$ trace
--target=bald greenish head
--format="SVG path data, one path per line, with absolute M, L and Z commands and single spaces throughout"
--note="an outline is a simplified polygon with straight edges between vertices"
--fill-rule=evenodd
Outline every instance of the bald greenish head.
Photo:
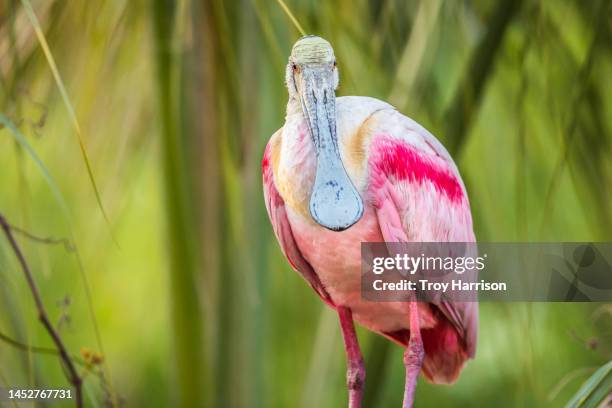
M 308 125 L 310 135 L 316 150 L 317 163 L 315 179 L 309 202 L 310 214 L 315 222 L 328 229 L 336 231 L 343 231 L 355 224 L 363 216 L 363 201 L 348 175 L 343 164 L 339 149 L 337 132 L 335 94 L 339 80 L 338 70 L 333 49 L 329 42 L 318 36 L 306 36 L 297 41 L 293 47 L 286 70 L 286 81 L 288 89 L 290 106 L 298 105 Z
M 330 43 L 321 37 L 313 36 L 307 36 L 303 37 L 295 43 L 292 49 L 291 56 L 295 63 L 302 64 L 333 64 L 335 58 L 333 49 Z

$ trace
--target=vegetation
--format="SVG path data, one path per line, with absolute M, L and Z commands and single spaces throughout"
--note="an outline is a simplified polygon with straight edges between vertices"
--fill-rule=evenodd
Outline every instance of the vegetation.
M 0 216 L 7 228 L 0 238 L 0 387 L 59 388 L 83 380 L 84 406 L 336 407 L 345 405 L 344 354 L 337 319 L 291 269 L 279 249 L 268 222 L 261 191 L 260 161 L 266 141 L 283 122 L 286 97 L 283 72 L 292 44 L 301 35 L 278 0 L 158 0 L 108 1 L 4 0 L 0 7 Z M 610 241 L 612 237 L 612 110 L 610 0 L 505 1 L 285 0 L 286 5 L 306 32 L 324 36 L 335 47 L 341 78 L 340 95 L 367 95 L 387 100 L 432 131 L 449 148 L 462 172 L 470 195 L 477 237 L 482 241 Z M 610 391 L 612 307 L 604 304 L 508 304 L 482 303 L 478 354 L 453 387 L 419 384 L 416 398 L 420 406 L 489 406 L 508 407 L 595 404 Z M 403 379 L 402 350 L 373 334 L 359 330 L 368 372 L 365 407 L 401 405 Z M 52 331 L 38 320 L 40 309 L 15 248 L 25 259 Z

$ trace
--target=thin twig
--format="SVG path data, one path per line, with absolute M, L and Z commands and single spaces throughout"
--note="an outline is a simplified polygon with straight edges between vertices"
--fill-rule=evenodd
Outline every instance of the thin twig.
M 21 228 L 17 227 L 13 225 L 9 225 L 10 229 L 14 232 L 16 232 L 32 240 L 40 243 L 54 245 L 58 244 L 62 244 L 67 252 L 74 252 L 75 249 L 74 246 L 70 240 L 65 238 L 41 237 L 33 234 Z
M 5 334 L 0 331 L 0 340 L 14 347 L 23 351 L 31 352 L 41 354 L 54 355 L 59 356 L 58 350 L 54 348 L 44 347 L 31 346 L 14 339 Z M 72 358 L 75 359 L 74 355 Z
M 28 265 L 22 252 L 15 239 L 9 224 L 2 214 L 0 214 L 0 225 L 15 254 L 24 273 L 29 287 L 35 302 L 39 319 L 52 339 L 57 349 L 59 356 L 65 367 L 68 381 L 72 384 L 75 389 L 76 408 L 80 408 L 83 406 L 82 397 L 82 380 L 78 373 L 72 360 L 60 336 L 51 323 L 49 319 L 38 288 Z
M 58 349 L 47 347 L 33 346 L 19 341 L 0 331 L 0 341 L 1 341 L 19 350 L 26 352 L 31 352 L 37 354 L 56 356 L 60 356 Z M 110 383 L 106 379 L 102 370 L 93 370 L 92 363 L 83 359 L 75 355 L 70 356 L 74 362 L 85 370 L 85 373 L 93 373 L 98 379 L 101 385 L 107 394 L 113 396 L 117 395 L 116 391 Z M 85 374 L 81 377 L 84 378 Z

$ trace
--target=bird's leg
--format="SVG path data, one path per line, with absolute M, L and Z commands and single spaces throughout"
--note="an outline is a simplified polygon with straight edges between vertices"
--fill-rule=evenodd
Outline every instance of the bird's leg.
M 425 354 L 421 337 L 418 310 L 418 305 L 416 301 L 411 301 L 409 305 L 410 323 L 410 337 L 408 345 L 404 352 L 404 364 L 406 368 L 406 377 L 403 408 L 412 408 L 414 400 L 417 378 L 421 370 Z
M 363 389 L 365 378 L 365 367 L 354 326 L 351 309 L 338 306 L 337 311 L 339 316 L 347 357 L 347 382 L 349 393 L 349 408 L 360 408 L 363 395 Z

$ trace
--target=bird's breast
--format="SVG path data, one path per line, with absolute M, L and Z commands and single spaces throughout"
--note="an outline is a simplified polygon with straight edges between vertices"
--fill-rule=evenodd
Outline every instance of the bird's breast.
M 379 242 L 383 241 L 373 207 L 368 206 L 365 210 L 362 218 L 354 225 L 348 229 L 340 232 L 332 231 L 311 222 L 302 215 L 290 210 L 288 212 L 288 217 L 297 244 L 304 257 L 311 265 L 316 272 L 324 286 L 336 304 L 348 306 L 360 297 L 361 255 L 361 242 Z
M 371 330 L 384 333 L 390 333 L 409 328 L 408 313 L 408 304 L 404 302 L 372 302 L 363 299 L 361 291 L 361 242 L 384 242 L 374 208 L 370 204 L 365 208 L 363 217 L 349 229 L 339 232 L 331 231 L 312 223 L 301 215 L 289 209 L 287 214 L 295 240 L 302 254 L 312 267 L 335 305 L 350 308 L 356 321 Z M 427 303 L 420 303 L 418 308 L 421 328 L 429 328 L 435 326 L 436 320 Z

